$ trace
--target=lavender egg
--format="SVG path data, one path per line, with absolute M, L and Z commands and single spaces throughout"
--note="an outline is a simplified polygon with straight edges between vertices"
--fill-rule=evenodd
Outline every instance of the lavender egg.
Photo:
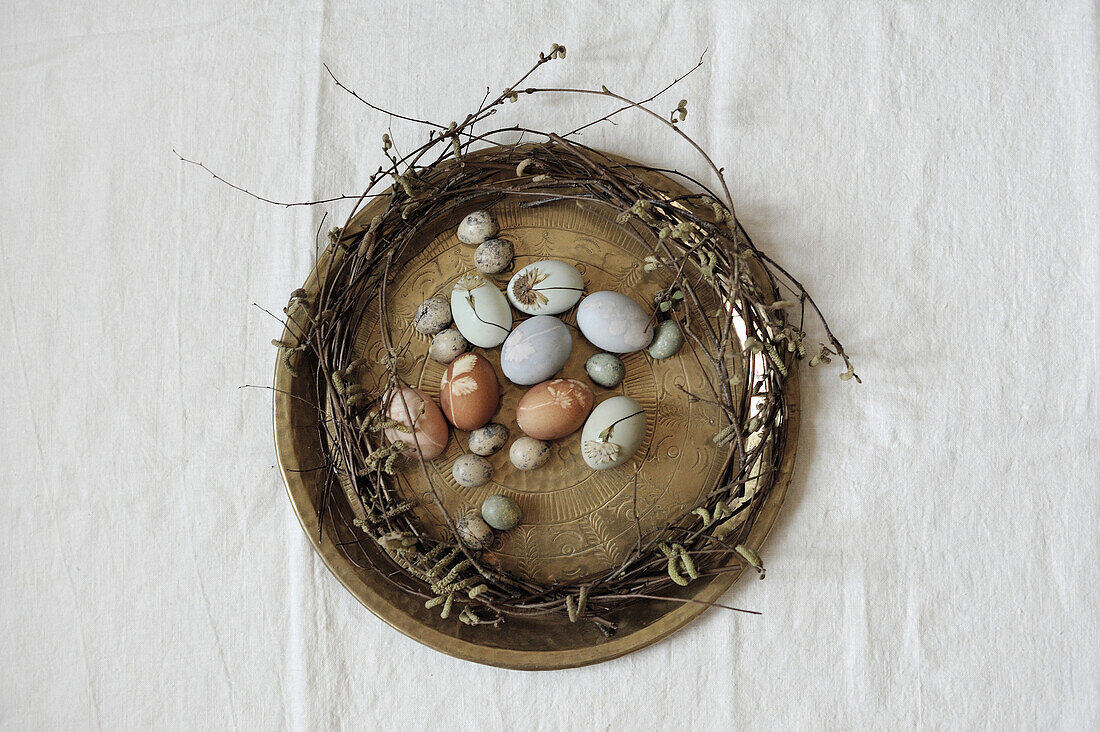
M 572 338 L 568 328 L 560 319 L 550 316 L 535 316 L 519 324 L 509 335 L 502 347 L 500 360 L 501 368 L 507 378 L 515 384 L 532 385 L 549 379 L 565 365 L 572 353 Z
M 583 299 L 577 309 L 576 315 L 578 327 L 587 340 L 602 350 L 614 353 L 630 353 L 647 347 L 653 339 L 653 328 L 648 314 L 630 297 L 614 291 L 598 291 Z

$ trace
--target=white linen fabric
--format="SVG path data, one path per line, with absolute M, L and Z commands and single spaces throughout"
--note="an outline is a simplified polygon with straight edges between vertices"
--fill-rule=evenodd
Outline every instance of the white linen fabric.
M 7 729 L 1040 729 L 1100 728 L 1097 364 L 1099 116 L 1096 3 L 971 3 L 485 2 L 8 1 L 0 14 L 0 384 L 3 534 L 0 567 L 0 726 Z M 322 63 L 373 103 L 448 124 L 515 79 L 553 41 L 568 46 L 568 58 L 543 68 L 538 84 L 610 88 L 645 97 L 705 57 L 705 65 L 659 102 L 662 110 L 689 99 L 685 128 L 725 167 L 739 216 L 755 241 L 806 283 L 853 354 L 864 384 L 840 382 L 838 365 L 803 372 L 804 419 L 796 474 L 785 509 L 764 550 L 767 580 L 741 579 L 726 599 L 764 612 L 757 617 L 714 611 L 659 645 L 594 668 L 535 674 L 482 667 L 440 655 L 393 631 L 360 606 L 316 559 L 291 510 L 274 463 L 268 392 L 238 386 L 269 383 L 279 325 L 251 303 L 277 311 L 309 272 L 321 213 L 342 222 L 348 206 L 281 208 L 246 197 L 176 159 L 173 148 L 253 192 L 288 202 L 354 192 L 381 161 L 380 135 L 389 130 L 402 150 L 425 131 L 372 111 L 335 87 Z M 629 114 L 584 133 L 587 144 L 698 175 L 703 163 L 665 129 Z M 596 98 L 523 98 L 495 119 L 566 131 L 612 108 Z

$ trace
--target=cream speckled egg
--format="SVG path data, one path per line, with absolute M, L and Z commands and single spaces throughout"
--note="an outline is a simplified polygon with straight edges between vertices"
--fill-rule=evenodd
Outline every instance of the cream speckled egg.
M 433 297 L 424 301 L 418 308 L 413 317 L 413 323 L 416 330 L 427 335 L 433 335 L 445 329 L 451 323 L 451 309 L 446 299 L 439 297 Z
M 483 348 L 492 348 L 501 344 L 509 334 L 512 324 L 512 314 L 507 300 L 498 288 L 486 280 L 481 275 L 471 274 L 459 279 L 452 291 L 450 299 L 450 309 L 456 327 L 470 343 Z
M 497 235 L 499 228 L 489 211 L 479 210 L 471 213 L 462 220 L 457 229 L 457 236 L 462 243 L 470 245 L 477 245 Z
M 595 470 L 604 470 L 619 466 L 631 459 L 643 441 L 646 432 L 647 416 L 640 404 L 632 398 L 624 396 L 616 396 L 605 400 L 595 407 L 585 423 L 580 439 L 582 455 L 587 465 Z
M 456 533 L 460 541 L 471 550 L 480 551 L 492 546 L 495 536 L 492 529 L 484 520 L 478 511 L 472 509 L 456 521 Z
M 471 431 L 468 440 L 469 449 L 475 454 L 485 456 L 494 454 L 506 444 L 510 434 L 509 429 L 502 424 L 493 422 Z
M 477 487 L 484 484 L 490 480 L 493 472 L 491 465 L 487 459 L 478 455 L 466 454 L 456 459 L 452 467 L 452 475 L 458 484 L 465 487 Z
M 453 328 L 449 328 L 434 335 L 428 351 L 429 358 L 447 365 L 469 349 L 469 344 L 459 331 Z
M 475 253 L 474 261 L 478 270 L 487 274 L 497 274 L 503 272 L 511 265 L 514 255 L 514 247 L 511 241 L 494 238 L 486 241 L 479 245 Z
M 546 442 L 525 436 L 516 440 L 512 445 L 509 452 L 509 459 L 515 467 L 521 470 L 532 470 L 544 464 L 550 458 L 550 445 Z

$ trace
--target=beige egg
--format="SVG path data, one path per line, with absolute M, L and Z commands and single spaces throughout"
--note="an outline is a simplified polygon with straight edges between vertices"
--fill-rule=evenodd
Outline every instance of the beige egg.
M 516 415 L 517 424 L 524 433 L 538 440 L 554 440 L 567 436 L 581 427 L 593 406 L 594 395 L 590 387 L 582 382 L 572 379 L 550 379 L 534 386 L 521 398 L 517 406 Z
M 457 237 L 462 243 L 475 246 L 497 235 L 499 228 L 493 217 L 488 211 L 478 210 L 467 215 L 460 223 L 457 229 Z
M 516 468 L 522 470 L 532 470 L 544 464 L 549 458 L 551 454 L 550 445 L 546 442 L 525 436 L 517 439 L 510 448 L 509 459 Z
M 464 430 L 474 430 L 488 423 L 498 408 L 500 391 L 496 374 L 488 360 L 476 353 L 465 353 L 451 363 L 441 379 L 440 404 L 446 417 L 454 426 Z
M 491 527 L 486 523 L 477 510 L 471 510 L 458 519 L 455 526 L 457 535 L 460 541 L 471 550 L 479 551 L 490 548 L 495 540 L 495 535 Z
M 411 432 L 393 428 L 386 429 L 384 435 L 391 442 L 404 442 L 411 452 L 414 447 L 419 449 L 423 458 L 429 460 L 436 458 L 444 451 L 448 440 L 449 430 L 443 414 L 432 399 L 419 390 L 403 386 L 399 391 L 392 392 L 385 398 L 386 412 L 389 418 L 410 428 Z

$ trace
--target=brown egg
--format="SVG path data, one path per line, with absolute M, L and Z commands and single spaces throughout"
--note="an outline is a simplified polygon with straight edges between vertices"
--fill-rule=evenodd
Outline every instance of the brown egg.
M 579 429 L 592 409 L 594 400 L 593 392 L 585 383 L 572 379 L 552 379 L 535 385 L 522 397 L 517 406 L 516 419 L 521 430 L 529 436 L 539 440 L 552 440 L 564 437 Z
M 498 408 L 500 391 L 496 375 L 489 361 L 476 353 L 466 353 L 454 360 L 441 379 L 440 402 L 444 414 L 453 425 L 464 430 L 474 430 L 488 423 Z
M 420 450 L 422 457 L 426 460 L 434 459 L 442 453 L 446 446 L 449 434 L 449 428 L 438 406 L 421 391 L 403 386 L 400 390 L 387 396 L 386 400 L 388 417 L 412 429 L 412 433 L 393 428 L 385 429 L 385 437 L 391 442 L 404 442 L 412 450 L 414 445 Z

